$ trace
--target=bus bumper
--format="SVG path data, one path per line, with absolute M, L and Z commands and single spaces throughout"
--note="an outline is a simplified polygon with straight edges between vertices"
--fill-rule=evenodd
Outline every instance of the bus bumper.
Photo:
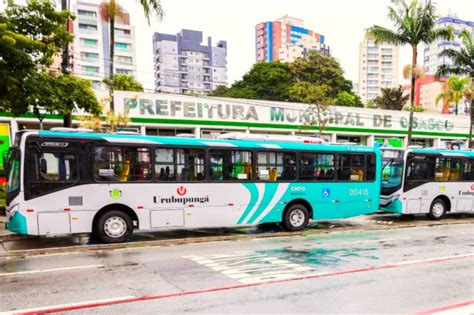
M 13 215 L 5 225 L 7 230 L 8 230 L 15 233 L 25 235 L 27 234 L 27 227 L 26 218 L 21 213 L 17 211 Z
M 381 210 L 389 212 L 401 214 L 403 210 L 403 205 L 400 199 L 396 199 L 384 205 L 383 206 L 381 202 Z

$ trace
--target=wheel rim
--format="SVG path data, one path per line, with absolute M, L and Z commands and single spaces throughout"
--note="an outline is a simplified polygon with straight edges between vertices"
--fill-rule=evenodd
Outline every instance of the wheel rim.
M 109 217 L 104 224 L 104 230 L 107 236 L 111 237 L 112 238 L 118 238 L 122 236 L 126 233 L 127 229 L 127 224 L 123 218 L 119 217 Z
M 437 217 L 441 217 L 444 212 L 444 205 L 442 203 L 438 202 L 434 204 L 432 208 L 432 214 Z
M 290 214 L 289 220 L 292 226 L 295 227 L 299 227 L 303 225 L 305 221 L 305 214 L 303 210 L 299 209 L 294 209 Z

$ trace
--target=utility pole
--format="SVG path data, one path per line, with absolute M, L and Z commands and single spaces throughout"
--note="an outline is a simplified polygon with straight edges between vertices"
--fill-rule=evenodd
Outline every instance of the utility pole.
M 66 43 L 63 48 L 62 57 L 61 67 L 61 71 L 64 75 L 70 72 L 70 60 L 69 47 L 69 43 Z M 72 118 L 70 113 L 64 115 L 63 120 L 63 126 L 66 127 L 72 127 Z M 64 11 L 69 11 L 69 0 L 61 0 L 61 10 Z M 69 31 L 69 26 L 70 20 L 68 19 L 65 26 L 66 30 Z

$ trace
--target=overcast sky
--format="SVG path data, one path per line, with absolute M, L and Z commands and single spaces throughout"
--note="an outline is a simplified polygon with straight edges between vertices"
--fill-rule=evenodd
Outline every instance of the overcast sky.
M 152 35 L 155 31 L 174 34 L 184 28 L 204 31 L 204 36 L 212 36 L 214 44 L 219 40 L 226 40 L 228 44 L 228 83 L 230 84 L 239 79 L 247 72 L 255 61 L 254 26 L 261 21 L 272 21 L 287 14 L 304 20 L 305 27 L 325 35 L 326 41 L 330 46 L 332 55 L 340 61 L 348 79 L 356 83 L 358 76 L 358 45 L 364 34 L 364 30 L 374 24 L 378 24 L 390 27 L 390 22 L 386 16 L 390 0 L 243 0 L 236 1 L 224 0 L 161 0 L 165 13 L 164 19 L 160 22 L 151 21 L 150 27 L 146 22 L 137 1 L 127 0 L 119 0 L 122 6 L 131 13 L 132 22 L 135 26 L 137 49 L 138 78 L 147 89 L 154 89 L 153 69 Z M 474 0 L 437 0 L 439 14 L 444 15 L 450 12 L 462 19 L 474 21 Z M 402 49 L 400 67 L 410 62 L 410 52 L 406 49 Z

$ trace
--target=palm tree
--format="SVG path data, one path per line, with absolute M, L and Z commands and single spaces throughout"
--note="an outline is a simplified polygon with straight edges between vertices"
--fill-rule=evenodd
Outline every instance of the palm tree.
M 438 104 L 440 100 L 444 100 L 446 105 L 443 109 L 443 113 L 446 113 L 450 103 L 455 103 L 455 114 L 458 115 L 458 107 L 459 103 L 465 94 L 466 95 L 470 90 L 471 84 L 471 79 L 467 78 L 460 78 L 455 76 L 451 76 L 448 80 L 445 85 L 446 86 L 446 90 L 440 93 L 437 98 L 436 101 Z
M 122 18 L 125 13 L 122 7 L 119 5 L 118 0 L 108 0 L 107 2 L 103 2 L 101 6 L 101 14 L 104 20 L 108 21 L 110 26 L 109 27 L 110 44 L 109 47 L 109 86 L 110 106 L 110 110 L 114 113 L 114 105 L 113 92 L 114 88 L 113 81 L 114 70 L 115 38 L 115 22 L 116 18 Z M 162 18 L 164 14 L 161 4 L 161 0 L 138 0 L 143 9 L 143 11 L 149 24 L 150 21 L 150 16 L 154 13 L 158 19 Z
M 397 110 L 401 111 L 405 105 L 409 98 L 409 95 L 404 95 L 404 91 L 401 85 L 400 86 L 391 88 L 381 88 L 382 95 L 375 98 L 374 102 L 377 107 L 378 108 L 390 110 Z
M 368 31 L 375 39 L 377 43 L 386 43 L 399 46 L 406 45 L 410 45 L 412 49 L 412 60 L 410 106 L 409 122 L 408 127 L 408 145 L 410 144 L 412 136 L 412 126 L 414 105 L 414 96 L 418 50 L 418 45 L 422 43 L 428 44 L 433 42 L 438 39 L 443 39 L 448 40 L 452 38 L 452 30 L 444 28 L 435 28 L 436 24 L 436 9 L 434 3 L 430 0 L 413 0 L 408 4 L 403 0 L 392 0 L 393 6 L 389 8 L 388 18 L 394 23 L 395 31 L 376 25 L 372 26 Z
M 451 49 L 447 49 L 441 52 L 440 56 L 449 57 L 452 61 L 452 65 L 443 65 L 439 67 L 437 73 L 436 72 L 437 77 L 446 76 L 450 74 L 470 77 L 471 85 L 469 96 L 471 100 L 470 113 L 470 121 L 469 142 L 468 146 L 473 149 L 474 145 L 473 136 L 474 112 L 474 98 L 472 95 L 474 88 L 474 41 L 471 35 L 467 30 L 464 30 L 458 35 L 464 45 L 459 50 Z

